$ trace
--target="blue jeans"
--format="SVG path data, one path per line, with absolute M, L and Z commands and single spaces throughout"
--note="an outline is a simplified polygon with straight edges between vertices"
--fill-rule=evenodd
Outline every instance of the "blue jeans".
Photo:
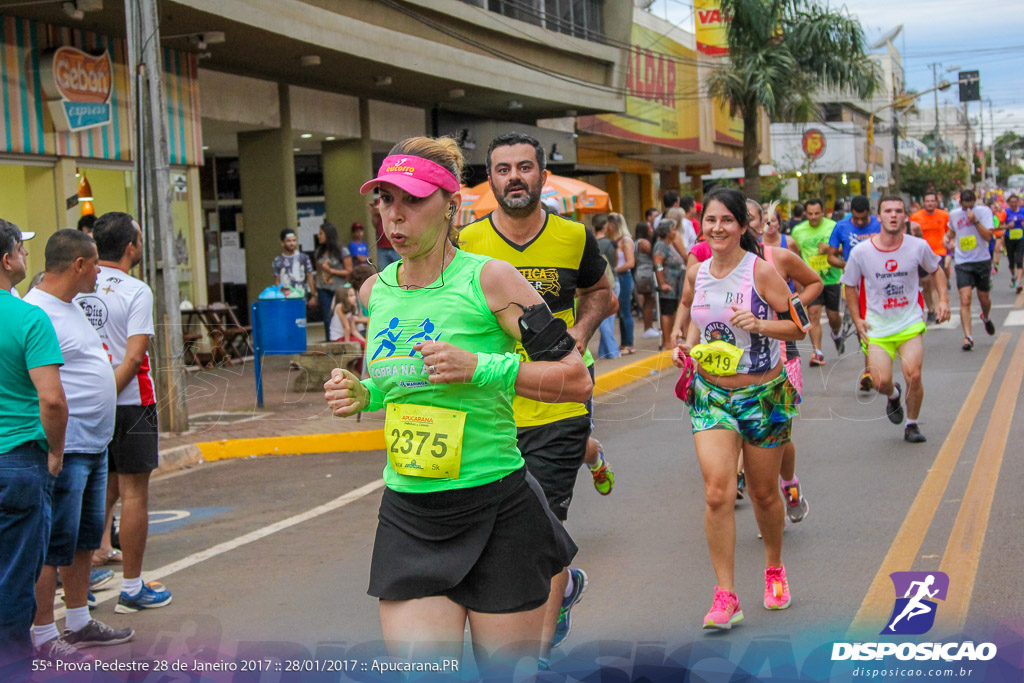
M 379 272 L 383 271 L 387 266 L 394 262 L 401 260 L 401 256 L 394 249 L 378 247 L 377 252 L 377 260 L 374 264 Z
M 0 667 L 31 655 L 32 649 L 30 630 L 36 610 L 34 586 L 43 564 L 44 552 L 48 543 L 51 523 L 51 500 L 54 478 L 50 476 L 47 467 L 47 455 L 35 442 L 24 444 L 5 454 L 0 454 Z
M 323 316 L 323 323 L 325 331 L 325 341 L 329 342 L 333 340 L 330 337 L 330 325 L 333 314 L 332 305 L 334 298 L 334 291 L 329 289 L 317 288 L 317 294 L 319 306 Z
M 616 315 L 611 315 L 602 321 L 599 327 L 600 334 L 599 349 L 599 358 L 618 358 L 620 355 L 619 346 L 614 336 Z M 617 297 L 619 293 L 619 284 L 616 280 L 613 290 L 614 295 Z
M 632 302 L 634 283 L 633 274 L 629 271 L 617 275 L 617 282 L 620 290 L 618 295 L 619 305 L 619 310 L 617 314 L 619 320 L 620 338 L 621 345 L 625 347 L 632 347 L 634 343 L 634 321 L 632 315 Z
M 106 451 L 99 453 L 65 453 L 63 467 L 53 486 L 51 531 L 44 561 L 46 565 L 62 567 L 71 565 L 77 550 L 95 550 L 100 547 L 104 530 L 108 456 Z

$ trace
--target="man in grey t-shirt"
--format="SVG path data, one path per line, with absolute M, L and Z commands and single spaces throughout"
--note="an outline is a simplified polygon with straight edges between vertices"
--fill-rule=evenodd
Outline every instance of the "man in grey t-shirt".
M 272 266 L 276 285 L 280 286 L 285 296 L 296 296 L 292 291 L 300 292 L 303 297 L 315 291 L 313 266 L 309 256 L 298 250 L 298 241 L 295 231 L 291 229 L 283 229 L 281 233 L 282 254 L 275 257 Z
M 988 242 L 993 239 L 994 219 L 991 210 L 982 204 L 977 206 L 975 191 L 966 188 L 961 195 L 961 207 L 950 212 L 949 227 L 946 238 L 955 244 L 955 264 L 956 282 L 960 297 L 960 315 L 964 338 L 961 346 L 964 351 L 972 351 L 974 344 L 972 333 L 971 306 L 972 291 L 976 288 L 981 309 L 981 319 L 986 331 L 990 336 L 995 334 L 995 325 L 989 318 L 991 303 L 989 292 L 991 288 L 991 258 L 988 248 Z

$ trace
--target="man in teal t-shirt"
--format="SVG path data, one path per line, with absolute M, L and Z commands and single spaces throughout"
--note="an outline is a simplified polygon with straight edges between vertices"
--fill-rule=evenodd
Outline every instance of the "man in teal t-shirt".
M 807 308 L 812 323 L 809 333 L 813 346 L 813 352 L 809 362 L 811 366 L 826 365 L 821 349 L 822 331 L 820 321 L 821 305 L 825 306 L 835 345 L 840 356 L 844 351 L 844 342 L 841 332 L 841 318 L 839 314 L 842 286 L 839 282 L 843 270 L 828 264 L 829 242 L 836 222 L 824 217 L 823 201 L 814 197 L 805 202 L 806 220 L 794 227 L 791 236 L 798 246 L 802 257 L 821 277 L 824 285 L 823 293 Z
M 48 317 L 41 309 L 14 297 L 10 289 L 26 277 L 24 240 L 33 237 L 34 233 L 24 233 L 16 226 L 0 218 L 0 336 L 0 503 L 0 663 L 27 662 L 32 654 L 30 632 L 35 609 L 34 585 L 41 569 L 50 534 L 50 496 L 54 478 L 61 468 L 68 411 L 59 373 L 63 361 L 57 336 Z

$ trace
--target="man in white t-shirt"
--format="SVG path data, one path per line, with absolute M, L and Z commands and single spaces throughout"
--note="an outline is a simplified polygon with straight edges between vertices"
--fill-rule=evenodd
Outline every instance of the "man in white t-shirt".
M 79 306 L 73 302 L 75 295 L 94 291 L 99 270 L 96 244 L 87 233 L 70 229 L 56 231 L 45 247 L 45 278 L 23 298 L 26 302 L 42 308 L 55 328 L 64 362 L 59 372 L 69 411 L 65 440 L 64 465 L 53 486 L 51 531 L 42 570 L 36 584 L 37 607 L 33 628 L 33 645 L 43 659 L 74 658 L 68 647 L 121 644 L 133 638 L 133 629 L 114 629 L 90 617 L 87 602 L 93 551 L 100 547 L 104 528 L 107 481 L 107 446 L 113 434 L 117 394 L 114 373 L 101 339 Z M 65 587 L 66 621 L 64 635 L 59 634 L 55 623 L 54 608 L 58 566 Z
M 907 216 L 903 199 L 895 194 L 881 197 L 879 204 L 881 231 L 853 248 L 842 276 L 848 308 L 868 357 L 868 364 L 876 390 L 887 398 L 886 415 L 892 423 L 899 424 L 904 420 L 901 384 L 893 382 L 893 363 L 899 354 L 904 378 L 907 383 L 905 440 L 914 444 L 926 441 L 917 424 L 924 393 L 921 378 L 924 351 L 922 337 L 925 331 L 924 303 L 920 288 L 918 268 L 934 274 L 940 297 L 936 310 L 938 322 L 946 322 L 950 315 L 944 272 L 940 267 L 940 261 L 925 240 L 905 233 Z
M 118 495 L 122 502 L 119 534 L 123 556 L 122 591 L 114 611 L 123 614 L 163 606 L 171 602 L 171 594 L 158 583 L 143 585 L 141 574 L 148 531 L 148 491 L 151 472 L 157 467 L 159 455 L 157 413 L 147 345 L 154 332 L 152 290 L 144 283 L 128 273 L 141 262 L 143 253 L 141 228 L 129 214 L 110 211 L 96 221 L 93 234 L 98 250 L 100 271 L 95 292 L 78 296 L 76 300 L 100 336 L 114 369 L 117 393 L 114 434 L 109 446 L 107 512 L 108 524 Z M 112 552 L 104 545 L 101 555 Z
M 974 344 L 972 333 L 971 306 L 972 291 L 976 288 L 981 311 L 981 320 L 988 335 L 995 335 L 995 327 L 989 316 L 991 308 L 990 290 L 991 286 L 991 256 L 988 249 L 988 242 L 994 238 L 994 218 L 990 209 L 983 204 L 976 205 L 976 196 L 973 190 L 965 189 L 961 195 L 961 206 L 950 212 L 947 239 L 953 242 L 955 247 L 955 274 L 960 297 L 960 315 L 964 338 L 961 346 L 964 351 L 972 351 Z

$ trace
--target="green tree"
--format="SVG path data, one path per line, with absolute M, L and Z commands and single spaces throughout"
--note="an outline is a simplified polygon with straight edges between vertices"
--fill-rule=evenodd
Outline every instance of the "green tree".
M 900 165 L 901 189 L 915 197 L 922 197 L 925 191 L 930 190 L 941 192 L 947 197 L 962 188 L 964 179 L 967 173 L 967 165 L 963 159 L 959 158 L 953 161 L 929 160 L 918 162 L 909 161 Z
M 758 121 L 760 109 L 773 121 L 806 121 L 819 113 L 815 95 L 823 88 L 850 90 L 862 99 L 870 97 L 880 82 L 878 71 L 865 52 L 863 32 L 860 23 L 846 12 L 818 4 L 815 0 L 722 0 L 722 9 L 727 18 L 728 58 L 707 77 L 706 84 L 710 95 L 727 103 L 732 114 L 741 116 L 744 124 L 743 159 L 746 194 L 753 198 L 760 198 Z

